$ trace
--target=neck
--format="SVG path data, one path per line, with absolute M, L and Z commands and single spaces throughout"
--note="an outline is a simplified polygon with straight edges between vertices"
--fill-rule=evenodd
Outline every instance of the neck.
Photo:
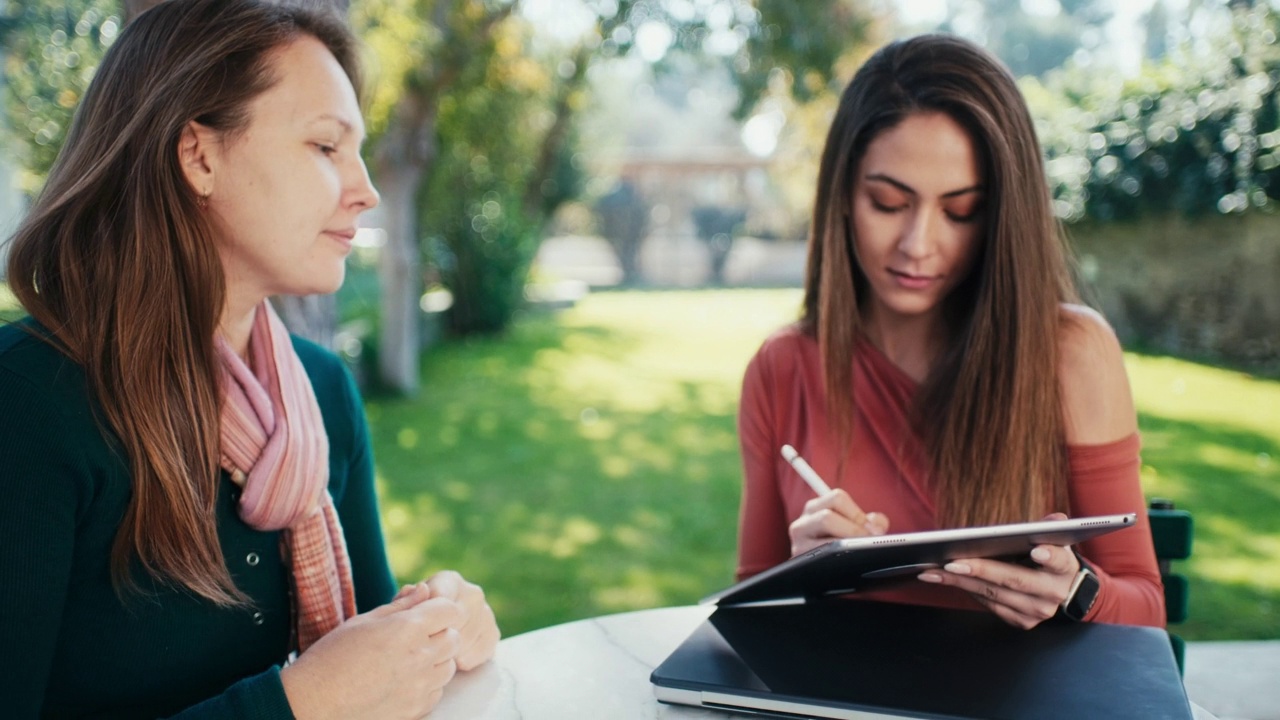
M 917 382 L 922 382 L 930 373 L 938 355 L 942 349 L 945 330 L 942 322 L 941 313 L 936 312 L 917 316 L 887 316 L 884 312 L 873 307 L 868 310 L 863 319 L 862 331 L 870 342 L 876 347 L 892 362 Z
M 257 309 L 263 298 L 255 297 L 235 296 L 229 292 L 220 323 L 219 330 L 232 349 L 242 358 L 247 358 L 249 342 Z

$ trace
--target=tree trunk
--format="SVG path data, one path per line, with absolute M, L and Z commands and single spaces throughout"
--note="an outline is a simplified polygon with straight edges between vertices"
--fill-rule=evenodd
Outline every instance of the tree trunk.
M 379 378 L 384 387 L 409 396 L 417 391 L 419 382 L 418 363 L 420 347 L 420 333 L 421 259 L 417 241 L 415 197 L 422 178 L 422 168 L 406 165 L 379 172 L 380 187 L 386 210 L 386 242 L 380 253 L 381 323 L 378 356 Z
M 415 393 L 419 386 L 418 361 L 421 348 L 420 336 L 422 264 L 418 228 L 418 195 L 434 156 L 434 134 L 436 115 L 434 96 L 429 88 L 407 86 L 393 114 L 389 127 L 379 143 L 373 162 L 373 175 L 377 180 L 386 212 L 386 242 L 380 255 L 379 276 L 381 295 L 381 329 L 379 335 L 378 365 L 381 385 L 390 390 L 407 395 Z
M 553 104 L 553 121 L 544 138 L 523 201 L 526 214 L 532 217 L 548 218 L 556 210 L 545 203 L 546 198 L 542 190 L 544 181 L 552 176 L 555 163 L 566 142 L 575 112 L 573 108 L 575 97 L 584 87 L 590 62 L 592 49 L 584 43 L 575 53 L 571 60 L 575 70 L 562 84 Z

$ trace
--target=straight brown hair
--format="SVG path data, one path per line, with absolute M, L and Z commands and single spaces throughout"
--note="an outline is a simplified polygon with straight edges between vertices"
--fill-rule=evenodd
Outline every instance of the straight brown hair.
M 980 155 L 986 191 L 986 221 L 979 256 L 970 274 L 945 301 L 946 346 L 914 399 L 913 418 L 929 466 L 940 526 L 956 527 L 1036 519 L 1053 510 L 1067 510 L 1065 441 L 1057 366 L 1060 303 L 1075 299 L 1060 227 L 1053 214 L 1040 148 L 1027 106 L 1011 74 L 999 61 L 974 44 L 948 35 L 925 35 L 888 44 L 868 59 L 843 93 L 822 154 L 810 237 L 801 328 L 818 340 L 823 361 L 826 401 L 844 458 L 853 421 L 852 358 L 860 327 L 860 309 L 871 290 L 854 254 L 852 211 L 854 179 L 869 143 L 913 113 L 943 112 L 968 131 Z
M 215 510 L 219 480 L 220 373 L 214 343 L 226 292 L 213 229 L 179 164 L 178 141 L 192 119 L 229 137 L 249 126 L 249 103 L 275 83 L 272 52 L 305 34 L 324 42 L 359 90 L 354 38 L 341 20 L 322 13 L 250 0 L 168 0 L 145 12 L 127 26 L 107 52 L 86 93 L 46 184 L 13 238 L 7 271 L 12 289 L 32 317 L 51 332 L 56 345 L 83 367 L 101 419 L 128 461 L 132 476 L 132 495 L 112 549 L 112 576 L 118 590 L 138 587 L 129 569 L 134 559 L 152 576 L 225 606 L 244 602 L 227 569 L 218 541 Z

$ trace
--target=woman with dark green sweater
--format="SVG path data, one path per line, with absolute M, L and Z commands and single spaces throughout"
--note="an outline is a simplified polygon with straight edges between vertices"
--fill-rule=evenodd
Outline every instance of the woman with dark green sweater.
M 359 395 L 341 363 L 325 349 L 289 336 L 266 300 L 270 295 L 328 293 L 340 286 L 358 215 L 378 203 L 359 152 L 363 138 L 353 40 L 339 20 L 254 0 L 168 0 L 135 19 L 112 45 L 87 92 L 47 184 L 12 241 L 8 281 L 32 317 L 0 329 L 0 692 L 0 714 L 7 718 L 421 718 L 431 711 L 454 673 L 488 661 L 498 641 L 497 623 L 479 588 L 448 571 L 396 592 L 381 535 L 367 428 Z

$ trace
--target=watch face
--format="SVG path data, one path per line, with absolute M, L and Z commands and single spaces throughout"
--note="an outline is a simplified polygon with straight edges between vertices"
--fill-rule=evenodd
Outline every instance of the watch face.
M 1077 621 L 1082 620 L 1088 613 L 1095 601 L 1100 588 L 1099 580 L 1095 574 L 1086 570 L 1073 596 L 1068 602 L 1064 610 L 1065 614 L 1070 618 Z

